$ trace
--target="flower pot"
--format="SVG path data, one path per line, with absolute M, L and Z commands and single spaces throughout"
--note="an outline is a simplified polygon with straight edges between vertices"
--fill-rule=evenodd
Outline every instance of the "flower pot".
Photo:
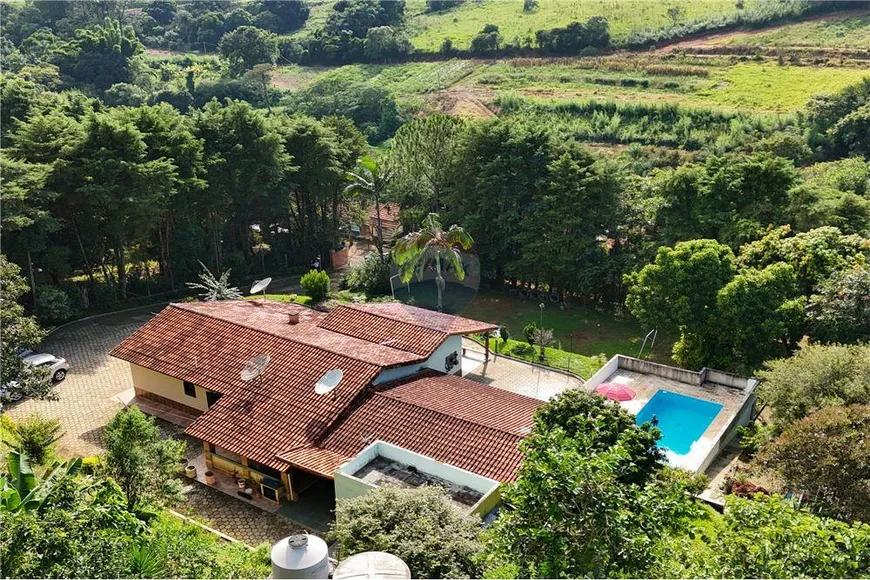
M 237 482 L 238 488 L 244 490 L 246 487 L 246 480 L 242 479 L 238 479 Z
M 185 474 L 187 477 L 192 479 L 196 478 L 197 471 L 195 466 L 193 465 L 187 465 L 184 470 Z
M 206 471 L 204 475 L 205 475 L 205 478 L 206 484 L 210 485 L 214 485 L 215 483 L 215 476 L 213 472 L 211 471 Z

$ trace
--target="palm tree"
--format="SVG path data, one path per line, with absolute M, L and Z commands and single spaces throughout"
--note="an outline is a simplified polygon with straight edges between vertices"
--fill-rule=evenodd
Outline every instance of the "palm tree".
M 345 188 L 347 192 L 358 192 L 369 198 L 374 200 L 375 205 L 377 228 L 376 244 L 381 262 L 384 263 L 383 242 L 383 234 L 381 221 L 380 202 L 381 196 L 395 175 L 395 171 L 391 168 L 381 164 L 372 157 L 365 156 L 359 159 L 356 172 L 347 172 L 347 175 L 353 182 Z
M 460 250 L 467 251 L 473 246 L 473 239 L 464 229 L 457 225 L 452 225 L 449 230 L 444 232 L 437 213 L 430 213 L 423 221 L 421 230 L 410 233 L 396 242 L 392 252 L 393 259 L 400 268 L 402 282 L 409 282 L 415 273 L 420 280 L 428 267 L 434 267 L 436 273 L 437 301 L 437 311 L 442 312 L 442 295 L 445 285 L 443 274 L 450 267 L 458 279 L 463 280 L 465 276 Z

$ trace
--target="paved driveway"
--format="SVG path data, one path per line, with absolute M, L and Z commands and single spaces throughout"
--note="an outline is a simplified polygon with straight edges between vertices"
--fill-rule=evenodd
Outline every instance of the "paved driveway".
M 65 433 L 60 443 L 60 454 L 64 456 L 87 456 L 102 453 L 101 436 L 103 428 L 122 405 L 114 396 L 133 386 L 128 363 L 109 357 L 107 353 L 122 340 L 132 333 L 162 308 L 158 306 L 104 316 L 71 324 L 57 330 L 41 345 L 39 350 L 65 357 L 71 366 L 67 379 L 57 386 L 59 401 L 43 401 L 27 399 L 3 409 L 15 421 L 35 413 L 61 420 Z

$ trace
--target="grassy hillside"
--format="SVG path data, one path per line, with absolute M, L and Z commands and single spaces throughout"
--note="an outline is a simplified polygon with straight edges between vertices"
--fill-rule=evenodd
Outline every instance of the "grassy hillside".
M 584 21 L 593 16 L 603 16 L 608 19 L 612 38 L 617 42 L 623 40 L 633 31 L 666 27 L 672 22 L 666 12 L 668 7 L 677 6 L 683 9 L 685 22 L 715 16 L 732 14 L 738 11 L 733 0 L 673 0 L 665 3 L 643 0 L 540 0 L 538 8 L 531 12 L 523 12 L 523 0 L 469 0 L 452 9 L 435 13 L 422 13 L 423 0 L 413 0 L 409 3 L 409 27 L 414 48 L 432 51 L 437 50 L 445 38 L 450 38 L 456 47 L 467 48 L 472 37 L 487 24 L 497 24 L 506 41 L 533 35 L 536 30 L 563 26 L 573 21 Z M 756 0 L 744 2 L 745 10 L 752 6 Z
M 593 16 L 607 17 L 614 42 L 623 41 L 633 31 L 664 28 L 673 22 L 666 12 L 668 7 L 677 6 L 682 9 L 681 23 L 710 17 L 732 15 L 738 12 L 735 0 L 674 0 L 664 3 L 642 0 L 539 0 L 539 7 L 530 12 L 523 12 L 523 0 L 468 0 L 450 9 L 432 13 L 427 12 L 427 0 L 408 0 L 406 6 L 408 28 L 412 43 L 417 50 L 437 51 L 444 40 L 449 37 L 457 48 L 468 48 L 471 39 L 487 24 L 497 24 L 505 41 L 533 37 L 536 30 L 563 26 L 574 21 L 584 21 Z M 305 26 L 297 35 L 305 35 L 322 26 L 334 4 L 334 0 L 311 0 L 311 16 Z M 760 0 L 744 0 L 744 11 L 757 5 Z
M 870 50 L 870 14 L 864 14 L 820 19 L 791 25 L 776 27 L 770 30 L 750 31 L 735 33 L 715 42 L 731 46 L 764 46 L 844 48 Z

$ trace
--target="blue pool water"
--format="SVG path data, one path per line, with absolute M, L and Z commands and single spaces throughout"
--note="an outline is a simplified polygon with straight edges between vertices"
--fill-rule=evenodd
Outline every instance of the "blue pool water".
M 646 404 L 636 416 L 636 423 L 640 425 L 651 421 L 654 414 L 658 420 L 658 427 L 661 431 L 663 437 L 658 441 L 659 446 L 665 448 L 678 455 L 684 455 L 688 453 L 693 443 L 699 439 L 722 408 L 722 405 L 660 389 Z

